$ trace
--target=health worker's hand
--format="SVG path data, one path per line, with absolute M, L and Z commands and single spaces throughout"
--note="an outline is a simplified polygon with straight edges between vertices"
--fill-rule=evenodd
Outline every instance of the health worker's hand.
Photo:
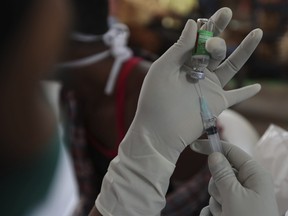
M 171 176 L 175 168 L 175 164 L 180 154 L 186 146 L 194 141 L 201 135 L 203 127 L 200 115 L 199 98 L 194 84 L 187 79 L 186 73 L 182 67 L 185 62 L 189 62 L 196 38 L 197 28 L 195 21 L 189 20 L 186 25 L 179 40 L 162 56 L 152 65 L 145 79 L 141 92 L 135 118 L 125 137 L 119 147 L 118 156 L 111 162 L 102 184 L 101 192 L 96 201 L 96 207 L 102 215 L 148 216 L 160 215 L 162 209 L 165 205 L 165 197 Z M 262 30 L 255 30 L 247 36 L 239 47 L 225 62 L 218 66 L 225 57 L 226 53 L 226 46 L 223 40 L 216 37 L 207 41 L 206 48 L 211 55 L 211 60 L 207 70 L 205 71 L 207 78 L 200 83 L 203 92 L 213 113 L 217 115 L 226 108 L 232 105 L 250 97 L 259 91 L 260 85 L 255 85 L 237 90 L 225 92 L 222 88 L 245 63 L 258 44 L 262 36 Z M 215 25 L 215 35 L 221 33 L 231 20 L 232 14 L 231 10 L 227 8 L 222 8 L 211 17 Z
M 195 82 L 187 77 L 187 72 L 190 58 L 195 42 L 197 29 L 196 24 L 193 20 L 189 20 L 186 25 L 178 42 L 172 46 L 169 50 L 152 65 L 144 81 L 135 118 L 129 131 L 130 134 L 140 134 L 150 140 L 153 146 L 161 155 L 174 164 L 185 147 L 197 139 L 203 133 L 203 126 L 200 113 L 199 96 L 200 89 Z M 239 89 L 224 92 L 223 88 L 227 83 L 241 68 L 256 48 L 262 37 L 262 30 L 256 29 L 249 34 L 235 51 L 221 64 L 226 55 L 226 46 L 224 40 L 217 37 L 209 39 L 206 43 L 206 49 L 211 55 L 210 63 L 205 71 L 206 78 L 199 81 L 202 93 L 206 99 L 213 114 L 217 116 L 225 109 L 254 95 L 260 90 L 260 85 L 256 84 Z M 211 18 L 216 19 L 215 24 L 216 30 L 215 35 L 219 34 L 227 25 L 227 17 L 231 17 L 231 11 L 224 8 L 221 15 L 224 18 L 219 18 L 219 12 Z M 145 146 L 139 150 L 143 156 Z M 222 15 L 226 12 L 226 16 Z
M 222 142 L 224 154 L 219 153 L 212 153 L 208 158 L 208 162 L 212 177 L 210 181 L 208 190 L 211 196 L 209 205 L 202 210 L 200 216 L 251 216 L 278 216 L 279 214 L 276 202 L 271 175 L 259 164 L 254 160 L 245 152 L 236 146 Z M 196 141 L 191 147 L 194 151 L 206 154 L 210 154 L 210 147 L 208 141 Z

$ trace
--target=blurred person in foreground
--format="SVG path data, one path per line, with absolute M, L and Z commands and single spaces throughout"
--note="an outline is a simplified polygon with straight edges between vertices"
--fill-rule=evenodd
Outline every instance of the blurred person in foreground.
M 3 25 L 1 37 L 1 68 L 2 74 L 1 81 L 1 108 L 0 112 L 1 126 L 1 140 L 2 144 L 1 157 L 3 169 L 1 181 L 1 215 L 29 215 L 39 204 L 42 198 L 49 193 L 49 188 L 55 167 L 58 161 L 57 151 L 60 145 L 59 139 L 53 139 L 58 134 L 52 112 L 42 93 L 39 81 L 46 77 L 56 63 L 68 31 L 69 21 L 69 2 L 56 0 L 42 1 L 14 1 L 4 7 L 5 12 L 17 13 L 12 15 L 10 19 L 1 20 Z M 197 30 L 196 22 L 189 20 L 178 42 L 173 45 L 170 49 L 151 66 L 142 88 L 135 118 L 119 148 L 117 157 L 111 162 L 103 182 L 100 194 L 90 215 L 159 215 L 165 204 L 165 197 L 170 177 L 174 170 L 176 161 L 184 148 L 198 138 L 203 133 L 197 94 L 193 83 L 189 82 L 181 67 L 188 59 L 195 43 Z M 244 64 L 256 47 L 262 36 L 261 30 L 254 30 L 247 37 L 233 55 L 218 67 L 225 55 L 225 45 L 224 41 L 216 37 L 207 41 L 206 49 L 211 53 L 212 59 L 206 71 L 207 78 L 203 82 L 203 91 L 214 114 L 218 115 L 226 108 L 250 97 L 257 93 L 260 89 L 259 84 L 232 91 L 224 91 L 222 88 Z M 213 18 L 216 25 L 215 34 L 222 32 L 228 23 L 227 16 L 223 17 L 216 14 Z M 46 183 L 41 184 L 40 180 L 44 175 L 38 174 L 38 170 L 44 171 Z M 43 190 L 36 189 L 36 185 L 43 185 Z
M 7 17 L 0 20 L 1 26 L 0 42 L 1 50 L 1 56 L 0 60 L 1 74 L 0 113 L 1 131 L 0 135 L 1 145 L 0 157 L 1 161 L 0 194 L 0 215 L 71 215 L 77 204 L 77 193 L 76 182 L 74 187 L 72 167 L 69 167 L 69 160 L 61 141 L 57 126 L 57 121 L 40 82 L 48 76 L 61 53 L 70 25 L 70 11 L 68 1 L 64 0 L 35 1 L 31 0 L 24 1 L 19 0 L 5 1 L 0 10 Z

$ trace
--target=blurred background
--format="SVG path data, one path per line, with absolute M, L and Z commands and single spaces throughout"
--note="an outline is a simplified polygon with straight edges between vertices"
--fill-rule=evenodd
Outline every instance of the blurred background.
M 238 88 L 254 83 L 261 83 L 262 91 L 254 97 L 231 108 L 235 118 L 218 119 L 218 127 L 222 139 L 237 145 L 246 144 L 253 146 L 271 123 L 288 130 L 288 0 L 133 0 L 71 0 L 74 15 L 70 33 L 66 32 L 70 12 L 64 1 L 50 1 L 33 7 L 32 1 L 17 0 L 18 4 L 8 4 L 10 18 L 3 21 L 2 41 L 4 77 L 7 81 L 3 87 L 3 102 L 1 108 L 4 114 L 0 116 L 3 120 L 1 139 L 5 144 L 11 141 L 12 145 L 3 145 L 2 164 L 4 168 L 0 184 L 3 203 L 0 212 L 22 212 L 30 211 L 35 215 L 64 215 L 50 212 L 75 212 L 74 216 L 87 215 L 95 204 L 95 200 L 100 191 L 102 181 L 110 162 L 118 154 L 118 147 L 134 117 L 142 83 L 152 63 L 177 41 L 185 24 L 188 19 L 208 18 L 222 7 L 230 7 L 233 12 L 232 21 L 222 35 L 227 44 L 227 57 L 234 51 L 249 32 L 256 28 L 261 28 L 264 33 L 263 39 L 251 57 L 238 74 L 224 87 L 228 90 Z M 207 191 L 210 175 L 207 165 L 207 157 L 194 152 L 188 146 L 178 161 L 169 186 L 166 208 L 161 212 L 166 216 L 179 215 L 199 215 L 202 208 L 208 204 L 210 196 Z M 56 116 L 60 135 L 46 142 L 53 127 L 46 106 L 37 106 L 37 112 L 32 112 L 39 102 L 38 81 L 40 74 L 46 78 L 43 88 Z M 60 59 L 48 77 L 46 73 L 58 55 Z M 70 35 L 65 44 L 61 44 L 66 33 Z M 256 130 L 244 121 L 241 115 L 247 118 Z M 279 158 L 274 151 L 270 151 L 275 160 Z M 281 151 L 283 158 L 287 158 L 286 151 Z M 17 21 L 27 16 L 19 26 Z M 230 128 L 238 135 L 232 137 Z M 106 87 L 112 83 L 110 91 L 106 91 Z M 284 198 L 286 211 L 288 197 Z M 62 54 L 60 45 L 66 46 Z M 113 25 L 120 22 L 127 25 Z M 46 125 L 39 121 L 47 120 Z M 17 29 L 23 28 L 18 35 Z M 36 134 L 34 128 L 38 130 Z
M 264 33 L 262 41 L 253 55 L 237 76 L 228 84 L 227 89 L 231 88 L 240 87 L 252 83 L 259 82 L 262 86 L 262 91 L 256 96 L 232 108 L 250 120 L 261 136 L 271 122 L 287 129 L 288 123 L 288 35 L 287 27 L 288 17 L 288 1 L 282 0 L 235 0 L 231 1 L 225 0 L 180 0 L 176 1 L 170 0 L 110 0 L 111 12 L 110 22 L 120 21 L 128 25 L 131 32 L 129 43 L 136 55 L 143 57 L 149 60 L 154 60 L 176 41 L 185 23 L 188 18 L 196 19 L 200 17 L 208 17 L 221 7 L 226 6 L 232 9 L 234 18 L 222 36 L 226 40 L 227 46 L 227 56 L 233 52 L 247 34 L 254 28 L 261 28 Z

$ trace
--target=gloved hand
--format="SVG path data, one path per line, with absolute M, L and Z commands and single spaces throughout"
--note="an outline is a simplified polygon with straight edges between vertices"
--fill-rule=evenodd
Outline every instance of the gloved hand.
M 223 142 L 222 144 L 226 159 L 220 152 L 212 153 L 208 158 L 209 169 L 210 169 L 212 176 L 208 188 L 211 198 L 208 206 L 201 211 L 200 216 L 249 216 L 279 216 L 278 208 L 276 202 L 273 186 L 272 179 L 269 173 L 245 152 L 236 146 Z M 208 141 L 197 141 L 190 146 L 194 151 L 207 154 L 211 153 Z
M 200 136 L 203 131 L 202 120 L 200 115 L 199 94 L 195 83 L 187 81 L 187 67 L 181 67 L 185 61 L 188 66 L 191 55 L 191 50 L 194 46 L 196 34 L 196 27 L 194 21 L 190 20 L 187 24 L 178 42 L 173 46 L 159 59 L 152 65 L 145 79 L 142 89 L 135 118 L 129 132 L 136 134 L 145 134 L 152 142 L 155 149 L 168 160 L 172 163 L 175 164 L 180 154 L 186 146 L 190 144 Z M 213 38 L 207 41 L 206 46 L 207 51 L 211 53 L 212 58 L 208 67 L 205 71 L 206 78 L 199 81 L 203 95 L 207 100 L 212 113 L 217 116 L 225 109 L 254 95 L 260 90 L 260 85 L 256 84 L 239 89 L 230 91 L 224 91 L 223 88 L 227 83 L 244 64 L 257 46 L 262 37 L 262 32 L 259 28 L 249 34 L 235 52 L 225 61 L 218 67 L 219 63 L 225 58 L 226 50 L 226 46 L 224 40 L 217 38 Z
M 161 209 L 165 206 L 165 199 L 170 177 L 174 170 L 177 159 L 186 146 L 194 141 L 201 135 L 203 127 L 200 115 L 199 97 L 195 88 L 195 83 L 189 82 L 186 76 L 186 72 L 182 70 L 182 65 L 189 61 L 196 37 L 197 29 L 195 21 L 189 20 L 186 25 L 179 40 L 161 57 L 152 65 L 145 79 L 140 96 L 135 118 L 119 148 L 118 155 L 110 164 L 108 171 L 103 181 L 101 192 L 96 201 L 97 208 L 104 215 L 123 215 L 128 216 L 147 215 L 151 216 L 160 214 Z M 207 41 L 206 47 L 212 58 L 206 72 L 206 79 L 201 81 L 202 91 L 213 113 L 217 115 L 226 108 L 232 105 L 250 97 L 259 91 L 260 85 L 255 85 L 232 91 L 225 92 L 222 88 L 244 64 L 259 43 L 262 35 L 262 30 L 255 30 L 247 36 L 237 50 L 223 63 L 218 67 L 219 63 L 225 58 L 226 48 L 224 41 L 219 38 L 213 38 Z M 216 35 L 223 31 L 229 22 L 232 16 L 231 10 L 227 8 L 222 8 L 211 17 L 216 26 L 215 31 Z

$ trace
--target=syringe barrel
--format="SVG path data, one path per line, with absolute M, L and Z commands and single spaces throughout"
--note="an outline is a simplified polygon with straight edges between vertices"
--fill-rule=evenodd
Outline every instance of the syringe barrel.
M 217 152 L 224 153 L 223 150 L 222 145 L 220 141 L 219 134 L 217 133 L 213 133 L 215 134 L 208 135 L 208 139 L 210 144 L 211 149 L 213 152 Z

